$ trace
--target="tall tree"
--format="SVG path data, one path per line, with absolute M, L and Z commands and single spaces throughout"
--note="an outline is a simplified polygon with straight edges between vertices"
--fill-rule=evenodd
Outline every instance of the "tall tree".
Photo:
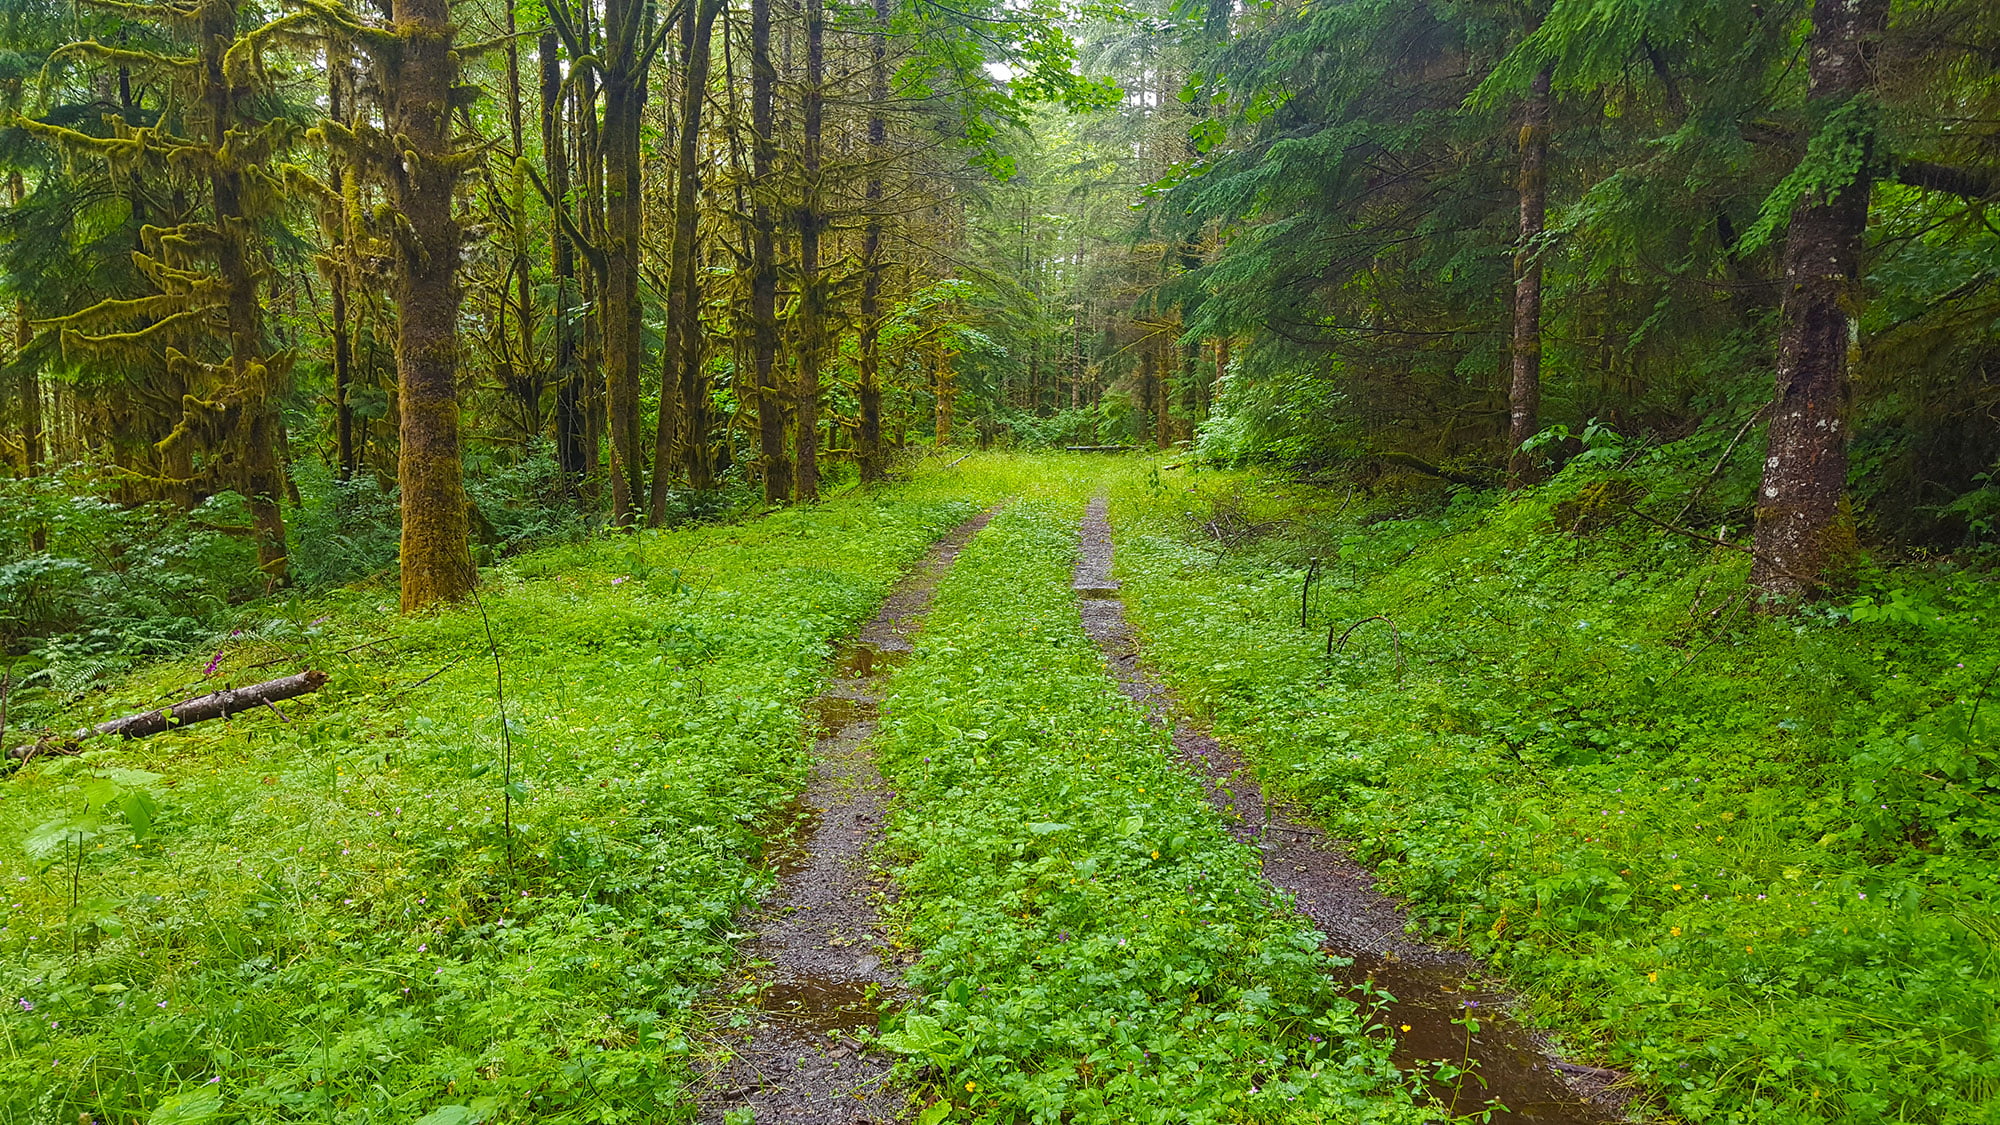
M 458 392 L 459 319 L 462 296 L 459 263 L 466 237 L 454 205 L 460 182 L 482 157 L 482 150 L 453 136 L 453 97 L 459 86 L 459 64 L 449 0 L 393 0 L 388 29 L 359 19 L 345 9 L 315 0 L 313 9 L 332 31 L 369 58 L 382 109 L 382 127 L 358 116 L 351 128 L 327 121 L 320 132 L 385 191 L 390 212 L 376 234 L 391 265 L 391 294 L 397 307 L 396 346 L 401 530 L 399 558 L 402 610 L 407 613 L 464 597 L 478 581 L 469 546 L 470 520 L 463 482 Z
M 1799 174 L 1787 182 L 1799 186 L 1784 245 L 1778 355 L 1765 470 L 1758 494 L 1752 583 L 1779 602 L 1804 594 L 1833 559 L 1842 528 L 1847 469 L 1846 397 L 1851 308 L 1856 306 L 1861 248 L 1867 225 L 1876 145 L 1869 95 L 1875 54 L 1888 19 L 1889 0 L 1815 0 L 1808 44 L 1808 111 L 1818 127 Z
M 795 484 L 798 499 L 810 501 L 818 498 L 819 415 L 821 388 L 821 364 L 826 346 L 827 296 L 820 270 L 822 136 L 824 105 L 824 0 L 805 0 L 805 70 L 802 117 L 802 187 L 796 222 L 799 241 L 798 356 L 798 380 L 796 389 Z
M 1522 446 L 1540 430 L 1543 269 L 1538 242 L 1545 228 L 1548 188 L 1546 167 L 1550 129 L 1552 69 L 1544 66 L 1532 80 L 1519 133 L 1518 200 L 1519 207 L 1518 240 L 1515 251 L 1508 445 L 1510 487 L 1520 487 L 1534 478 L 1534 462 Z
M 708 93 L 712 30 L 723 0 L 690 0 L 684 24 L 688 37 L 680 122 L 678 173 L 675 198 L 675 223 L 670 270 L 679 322 L 673 335 L 679 351 L 664 367 L 678 373 L 678 393 L 684 425 L 684 469 L 690 489 L 706 492 L 714 487 L 710 438 L 709 387 L 705 372 L 705 342 L 701 318 L 704 297 L 700 282 L 698 236 L 702 107 Z M 654 478 L 651 516 L 655 524 L 663 521 L 665 512 L 664 460 Z M 662 434 L 667 434 L 663 384 Z
M 866 212 L 862 246 L 862 288 L 859 307 L 856 450 L 859 474 L 864 483 L 880 481 L 884 475 L 882 440 L 880 361 L 880 296 L 882 288 L 883 174 L 888 155 L 886 114 L 889 96 L 887 50 L 891 30 L 889 0 L 874 0 L 875 25 L 870 40 L 870 91 L 867 130 L 869 171 L 864 192 Z
M 778 386 L 777 357 L 779 330 L 776 309 L 777 273 L 774 212 L 771 206 L 776 158 L 774 98 L 777 76 L 771 50 L 771 0 L 750 0 L 750 38 L 752 161 L 752 209 L 749 311 L 752 362 L 757 398 L 760 459 L 766 503 L 778 503 L 792 499 L 793 471 L 785 439 L 785 402 Z

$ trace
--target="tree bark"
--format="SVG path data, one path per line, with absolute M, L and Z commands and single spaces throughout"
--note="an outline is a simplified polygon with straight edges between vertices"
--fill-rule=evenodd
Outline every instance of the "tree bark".
M 543 161 L 553 202 L 550 215 L 551 265 L 555 290 L 552 309 L 553 363 L 551 375 L 556 387 L 556 451 L 566 487 L 573 492 L 588 468 L 584 446 L 586 437 L 582 380 L 577 367 L 577 345 L 573 303 L 576 293 L 576 252 L 563 227 L 562 209 L 569 207 L 570 166 L 562 113 L 562 73 L 557 33 L 551 28 L 543 31 L 538 41 L 539 83 Z
M 882 449 L 881 388 L 879 372 L 880 295 L 882 287 L 881 249 L 883 226 L 881 210 L 883 195 L 882 166 L 887 157 L 885 110 L 889 96 L 886 49 L 890 28 L 889 0 L 874 0 L 875 27 L 871 43 L 870 74 L 870 115 L 867 124 L 869 172 L 865 190 L 866 217 L 862 249 L 862 288 L 859 307 L 856 455 L 860 478 L 865 484 L 881 481 L 886 473 Z
M 268 356 L 259 301 L 260 275 L 251 248 L 258 236 L 245 209 L 242 155 L 231 150 L 230 136 L 236 125 L 237 94 L 224 70 L 224 57 L 235 41 L 239 11 L 233 0 L 216 0 L 200 8 L 201 69 L 210 145 L 214 154 L 209 177 L 218 277 L 224 292 L 229 347 L 230 393 L 240 405 L 240 432 L 243 445 L 242 489 L 248 503 L 261 570 L 270 584 L 283 585 L 287 580 L 287 547 L 280 500 L 286 490 L 277 459 L 278 423 L 273 402 L 278 374 Z
M 1519 138 L 1518 190 L 1519 202 L 1518 242 L 1514 261 L 1515 284 L 1512 333 L 1512 374 L 1509 398 L 1509 489 L 1532 484 L 1537 474 L 1532 456 L 1521 447 L 1540 430 L 1543 269 L 1536 241 L 1544 231 L 1547 201 L 1546 165 L 1551 113 L 1551 71 L 1545 68 L 1535 75 L 1526 103 Z
M 1794 206 L 1784 251 L 1778 356 L 1766 462 L 1756 509 L 1755 556 L 1750 582 L 1775 605 L 1784 605 L 1807 592 L 1808 580 L 1821 574 L 1835 553 L 1847 472 L 1845 409 L 1850 321 L 1869 206 L 1873 136 L 1862 121 L 1849 118 L 1846 126 L 1860 132 L 1860 156 L 1849 180 L 1831 193 L 1809 193 Z M 1888 0 L 1816 0 L 1808 46 L 1808 103 L 1816 119 L 1840 128 L 1836 112 L 1855 105 L 1870 89 L 1873 53 L 1887 22 Z
M 773 99 L 776 80 L 770 45 L 770 0 L 751 0 L 750 64 L 752 81 L 752 226 L 750 280 L 751 355 L 758 402 L 759 442 L 765 501 L 774 504 L 792 499 L 793 475 L 785 440 L 783 397 L 777 384 L 776 358 L 779 336 L 776 309 L 777 276 L 774 221 L 769 202 L 775 150 Z
M 45 455 L 42 394 L 37 367 L 22 360 L 33 339 L 30 313 L 25 299 L 17 298 L 15 303 L 14 354 L 20 373 L 18 385 L 21 398 L 20 421 L 24 458 L 24 475 L 31 479 L 40 475 Z M 9 173 L 8 184 L 10 203 L 17 210 L 25 199 L 24 179 L 19 170 Z M 46 551 L 46 528 L 38 521 L 30 529 L 30 550 L 36 552 Z
M 819 275 L 821 140 L 824 97 L 824 0 L 805 0 L 806 67 L 802 120 L 803 197 L 798 218 L 800 250 L 799 342 L 795 460 L 795 487 L 799 500 L 810 501 L 818 498 L 818 470 L 820 371 L 825 329 L 825 291 Z
M 699 159 L 700 125 L 710 70 L 712 31 L 722 0 L 691 0 L 685 29 L 690 33 L 680 126 L 678 179 L 676 184 L 675 231 L 670 268 L 680 322 L 677 331 L 678 353 L 666 366 L 668 370 L 678 370 L 679 393 L 684 421 L 683 465 L 690 490 L 707 492 L 714 487 L 712 448 L 710 442 L 709 388 L 704 365 L 705 341 L 701 323 L 703 297 L 698 268 L 698 205 L 701 183 Z M 665 491 L 660 482 L 665 473 L 656 473 L 652 504 L 652 520 L 656 525 L 664 519 Z M 663 421 L 660 433 L 669 434 Z
M 636 523 L 640 498 L 646 496 L 639 410 L 639 391 L 644 359 L 639 271 L 641 208 L 640 127 L 647 88 L 643 76 L 628 74 L 614 63 L 603 73 L 603 150 L 605 169 L 605 276 L 601 293 L 607 412 L 611 457 L 612 523 L 622 527 Z M 659 405 L 663 415 L 672 409 L 670 402 Z M 614 9 L 631 0 L 612 0 Z
M 398 42 L 380 56 L 386 125 L 413 157 L 387 170 L 390 202 L 408 225 L 395 240 L 393 293 L 399 309 L 397 346 L 401 511 L 401 609 L 407 613 L 464 597 L 477 580 L 469 548 L 469 522 L 463 486 L 456 386 L 458 318 L 462 293 L 457 270 L 463 235 L 453 209 L 455 189 L 468 158 L 454 151 L 450 130 L 451 96 L 457 75 L 448 0 L 395 0 L 392 13 Z

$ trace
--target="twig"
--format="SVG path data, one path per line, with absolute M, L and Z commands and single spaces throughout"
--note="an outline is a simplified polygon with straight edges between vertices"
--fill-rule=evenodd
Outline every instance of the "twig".
M 1751 414 L 1734 435 L 1708 474 L 1692 494 L 1684 506 L 1672 519 L 1677 524 L 1684 520 L 1708 489 L 1719 476 L 1730 458 L 1751 429 L 1761 419 L 1773 403 L 1767 402 Z
M 969 451 L 968 453 L 962 456 L 945 467 L 947 470 L 954 468 L 972 455 Z
M 1996 664 L 1982 683 L 1969 714 L 1966 726 L 1969 737 L 1974 735 L 1976 719 L 1984 699 L 1996 675 L 2000 675 L 2000 664 Z M 0 696 L 0 745 L 4 745 L 4 696 Z
M 422 686 L 462 662 L 465 657 L 462 655 L 455 658 L 436 671 L 401 690 L 406 692 Z
M 1386 616 L 1380 614 L 1362 618 L 1341 634 L 1337 643 L 1334 640 L 1331 625 L 1329 629 L 1327 651 L 1329 657 L 1337 652 L 1342 651 L 1349 637 L 1362 625 L 1372 621 L 1380 620 L 1389 625 L 1392 633 L 1392 647 L 1395 657 L 1398 673 L 1404 671 L 1405 665 L 1400 646 L 1400 632 L 1393 620 Z
M 399 639 L 399 635 L 392 634 L 357 644 L 335 652 L 329 655 L 343 655 L 391 640 Z M 292 654 L 287 654 L 279 657 L 246 666 L 246 670 L 254 670 L 274 665 L 299 658 Z
M 1780 573 L 1811 587 L 1818 587 L 1819 580 L 1805 577 L 1780 566 L 1766 557 L 1749 548 L 1668 523 L 1639 510 L 1631 504 L 1621 504 L 1627 511 L 1645 521 L 1670 532 L 1748 555 L 1754 559 L 1769 564 Z
M 1310 558 L 1309 568 L 1302 587 L 1301 598 L 1301 630 L 1310 629 L 1309 616 L 1309 598 L 1310 590 L 1320 568 L 1320 559 L 1317 555 Z

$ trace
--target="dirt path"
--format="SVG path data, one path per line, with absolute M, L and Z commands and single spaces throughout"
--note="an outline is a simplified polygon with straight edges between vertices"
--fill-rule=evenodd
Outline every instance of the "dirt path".
M 1607 1087 L 1617 1074 L 1555 1060 L 1544 1040 L 1508 1014 L 1509 998 L 1473 984 L 1478 967 L 1464 955 L 1419 943 L 1404 934 L 1405 917 L 1394 902 L 1374 889 L 1371 874 L 1304 821 L 1297 808 L 1267 798 L 1243 758 L 1205 732 L 1173 719 L 1171 694 L 1139 662 L 1139 652 L 1111 574 L 1113 548 L 1104 497 L 1090 504 L 1081 528 L 1081 552 L 1074 579 L 1085 629 L 1097 643 L 1122 690 L 1159 726 L 1171 729 L 1178 756 L 1199 777 L 1209 802 L 1227 815 L 1233 836 L 1261 850 L 1263 873 L 1269 882 L 1294 896 L 1296 906 L 1325 936 L 1325 948 L 1354 960 L 1343 976 L 1352 983 L 1368 980 L 1396 997 L 1385 1013 L 1385 1023 L 1399 1028 L 1395 1062 L 1410 1070 L 1424 1061 L 1477 1062 L 1474 1073 L 1485 1083 L 1433 1084 L 1433 1094 L 1459 1115 L 1496 1107 L 1491 1120 L 1548 1125 L 1599 1125 L 1620 1119 L 1624 1099 Z M 1478 1034 L 1469 1036 L 1460 1022 L 1470 1010 L 1482 1025 Z
M 749 923 L 757 935 L 739 951 L 748 970 L 738 984 L 755 985 L 757 1016 L 748 1028 L 724 1031 L 735 1057 L 709 1075 L 699 1119 L 718 1124 L 729 1110 L 752 1109 L 758 1125 L 893 1122 L 901 1116 L 907 1097 L 883 1085 L 894 1058 L 866 1050 L 846 1032 L 876 1026 L 880 1010 L 899 998 L 901 974 L 886 958 L 874 901 L 889 888 L 870 865 L 891 795 L 867 747 L 889 670 L 905 655 L 938 584 L 962 548 L 992 518 L 990 511 L 965 522 L 939 542 L 893 591 L 878 613 L 842 650 L 835 680 L 811 707 L 819 726 L 813 779 L 796 805 L 791 835 L 772 846 L 779 883 Z

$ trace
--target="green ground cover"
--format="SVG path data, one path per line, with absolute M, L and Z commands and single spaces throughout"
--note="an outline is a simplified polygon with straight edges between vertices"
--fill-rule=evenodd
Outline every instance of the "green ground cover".
M 907 975 L 922 995 L 883 1038 L 921 1063 L 957 1120 L 1067 1122 L 1350 1121 L 1416 1119 L 1380 1041 L 1362 1033 L 1368 1014 L 1328 978 L 1315 935 L 1260 879 L 1255 854 L 1228 837 L 1189 774 L 1169 763 L 1170 745 L 1115 688 L 1081 626 L 1070 584 L 1086 477 L 1039 480 L 1043 491 L 1069 499 L 1024 501 L 1004 512 L 968 546 L 944 581 L 912 662 L 896 672 L 885 707 L 878 761 L 899 797 L 885 852 L 901 889 L 890 920 L 922 955 Z
M 823 673 L 829 642 L 855 627 L 934 537 L 975 510 L 960 479 L 938 481 L 751 521 L 591 541 L 523 556 L 485 573 L 482 597 L 506 672 L 508 768 L 481 616 L 473 606 L 408 621 L 393 616 L 394 592 L 368 588 L 253 613 L 205 680 L 212 649 L 160 663 L 59 718 L 68 727 L 198 692 L 222 679 L 248 683 L 305 663 L 332 673 L 329 688 L 274 715 L 252 715 L 26 768 L 0 788 L 0 1122 L 153 1121 L 654 1121 L 685 1114 L 694 999 L 731 958 L 731 917 L 760 887 L 758 820 L 797 790 L 805 772 L 800 709 Z
M 1436 938 L 1466 946 L 1508 972 L 1544 1023 L 1585 1042 L 1593 1059 L 1634 1071 L 1687 1121 L 1993 1121 L 2000 1114 L 2000 964 L 1995 964 L 2000 700 L 1988 698 L 2000 659 L 2000 589 L 1991 573 L 1940 562 L 1862 568 L 1858 593 L 1787 619 L 1755 616 L 1740 597 L 1748 559 L 1621 516 L 1604 482 L 1577 471 L 1521 496 L 1375 499 L 1228 474 L 1133 468 L 1116 487 L 1118 573 L 1150 659 L 1220 734 L 1250 752 L 1267 783 L 1299 796 L 1371 863 Z M 1303 629 L 1301 588 L 1313 555 L 1322 560 Z M 1331 657 L 1327 638 L 1375 614 Z

